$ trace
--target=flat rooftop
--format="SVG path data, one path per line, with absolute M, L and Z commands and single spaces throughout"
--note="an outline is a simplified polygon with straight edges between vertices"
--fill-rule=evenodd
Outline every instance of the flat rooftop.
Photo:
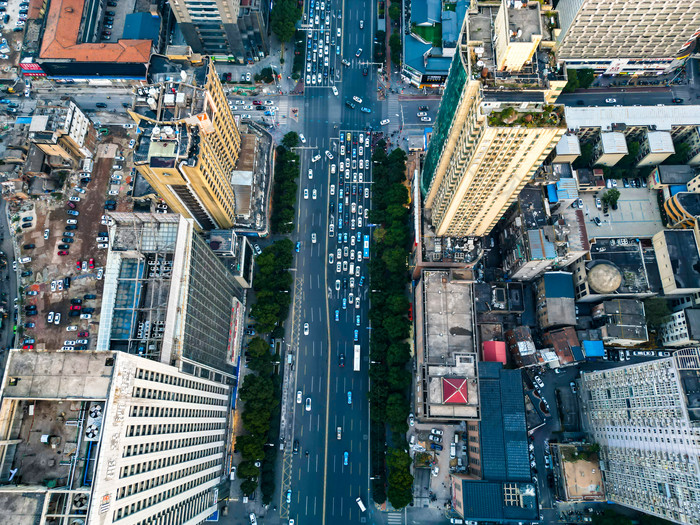
M 694 105 L 654 106 L 628 106 L 594 107 L 565 107 L 565 119 L 569 129 L 576 130 L 583 128 L 600 128 L 604 130 L 611 130 L 613 124 L 624 124 L 628 126 L 644 126 L 655 125 L 657 130 L 663 130 L 670 131 L 674 125 L 700 125 L 700 106 Z
M 507 6 L 507 19 L 510 42 L 531 42 L 534 36 L 542 36 L 541 22 L 539 4 L 536 2 L 522 2 L 519 0 L 514 0 L 511 6 Z
M 624 239 L 625 244 L 621 244 L 619 239 L 612 238 L 596 238 L 596 242 L 592 244 L 590 252 L 591 263 L 586 264 L 589 268 L 593 267 L 593 263 L 600 261 L 610 262 L 620 273 L 621 283 L 616 293 L 632 294 L 653 291 L 651 282 L 648 275 L 647 265 L 649 261 L 645 255 L 640 242 L 630 239 Z

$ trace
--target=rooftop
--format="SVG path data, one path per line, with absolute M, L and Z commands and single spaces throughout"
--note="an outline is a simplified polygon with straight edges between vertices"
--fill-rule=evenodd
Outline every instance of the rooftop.
M 672 268 L 673 275 L 677 288 L 683 289 L 688 288 L 692 289 L 696 288 L 700 288 L 700 257 L 698 254 L 697 242 L 693 230 L 673 229 L 675 230 L 664 230 L 663 232 Z
M 45 27 L 39 56 L 43 59 L 63 59 L 79 62 L 148 63 L 151 54 L 152 40 L 119 40 L 115 43 L 78 43 L 81 32 L 85 0 L 51 0 L 49 10 L 46 16 Z
M 545 294 L 547 298 L 563 298 L 574 299 L 574 290 L 572 277 L 572 273 L 560 271 L 562 272 L 546 272 L 543 277 L 544 283 Z
M 600 141 L 603 153 L 610 154 L 628 154 L 628 149 L 624 133 L 618 132 L 605 132 L 600 134 Z
M 700 194 L 691 192 L 682 191 L 675 194 L 675 198 L 682 207 L 685 212 L 689 215 L 695 217 L 700 216 Z
M 507 8 L 507 19 L 510 42 L 531 42 L 535 36 L 542 36 L 542 32 L 539 3 L 517 0 L 507 0 L 500 8 Z
M 557 144 L 555 149 L 557 155 L 581 155 L 580 141 L 576 135 L 566 133 L 560 140 Z
M 652 278 L 652 270 L 657 272 L 656 276 L 658 281 L 657 266 L 647 257 L 640 241 L 632 239 L 624 239 L 624 245 L 619 239 L 597 238 L 595 242 L 591 244 L 590 256 L 592 260 L 586 264 L 588 271 L 587 277 L 589 285 L 596 293 L 605 294 L 609 293 L 628 294 L 645 293 L 658 290 L 658 284 Z M 606 265 L 598 270 L 598 267 L 601 263 Z M 617 282 L 617 286 L 612 288 Z
M 549 331 L 544 334 L 544 344 L 551 347 L 556 354 L 560 364 L 565 365 L 578 361 L 582 355 L 581 350 L 581 345 L 579 341 L 574 328 L 570 326 L 561 329 Z
M 488 122 L 490 126 L 499 127 L 531 127 L 535 128 L 566 127 L 566 123 L 564 119 L 564 106 L 541 105 L 541 108 L 525 110 L 521 111 L 512 106 L 507 107 L 499 111 L 493 110 L 488 113 Z
M 658 165 L 651 174 L 658 179 L 658 183 L 667 185 L 682 184 L 686 184 L 696 176 L 696 170 L 694 167 L 687 165 Z
M 632 340 L 645 343 L 648 339 L 646 320 L 643 303 L 641 301 L 633 299 L 614 299 L 605 301 L 592 309 L 592 314 L 594 319 L 602 319 L 605 325 L 605 334 L 608 338 Z
M 650 153 L 675 153 L 675 150 L 672 137 L 670 133 L 665 131 L 649 131 L 647 134 L 647 138 L 649 145 Z
M 529 483 L 508 483 L 479 480 L 463 479 L 461 488 L 463 503 L 464 518 L 468 520 L 479 520 L 496 521 L 500 523 L 524 520 L 537 520 L 539 511 L 538 512 L 535 484 Z
M 611 130 L 614 124 L 624 124 L 628 126 L 656 126 L 656 129 L 670 131 L 675 125 L 700 125 L 700 105 L 669 105 L 665 106 L 616 106 L 594 107 L 573 107 L 569 106 L 565 108 L 565 118 L 569 129 L 576 130 L 583 128 L 600 128 L 605 131 Z

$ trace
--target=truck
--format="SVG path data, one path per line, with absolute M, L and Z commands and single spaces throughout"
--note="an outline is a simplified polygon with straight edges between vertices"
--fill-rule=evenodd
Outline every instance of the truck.
M 360 371 L 361 348 L 361 346 L 356 344 L 355 346 L 354 344 L 354 349 L 353 370 L 356 372 Z

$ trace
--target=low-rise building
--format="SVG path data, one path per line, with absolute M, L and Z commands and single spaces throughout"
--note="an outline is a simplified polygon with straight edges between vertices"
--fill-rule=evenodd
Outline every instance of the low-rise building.
M 638 169 L 639 168 L 657 165 L 664 161 L 667 158 L 675 153 L 675 150 L 672 137 L 670 133 L 665 131 L 648 131 L 640 142 L 639 149 L 636 159 Z
M 570 326 L 558 329 L 546 331 L 543 335 L 543 343 L 555 353 L 557 358 L 557 362 L 548 361 L 549 367 L 564 366 L 571 365 L 581 361 L 586 357 L 582 352 L 582 348 L 574 328 Z
M 647 178 L 648 187 L 653 190 L 657 190 L 667 188 L 671 186 L 688 184 L 690 189 L 689 183 L 696 177 L 696 169 L 688 165 L 657 165 L 651 172 Z
M 700 344 L 700 308 L 686 308 L 680 311 L 672 313 L 669 319 L 659 327 L 658 334 L 659 341 L 665 346 L 670 347 L 682 347 Z
M 571 272 L 558 271 L 545 273 L 536 283 L 536 305 L 538 324 L 542 330 L 562 326 L 576 326 L 574 290 Z
M 45 106 L 33 116 L 29 129 L 29 140 L 35 144 L 47 155 L 60 157 L 65 160 L 70 160 L 76 163 L 83 159 L 93 157 L 97 141 L 97 133 L 91 119 L 77 106 L 73 100 L 69 100 L 65 106 Z
M 599 166 L 613 166 L 621 159 L 628 154 L 628 149 L 624 134 L 619 132 L 601 132 L 594 144 L 593 148 L 592 163 Z
M 541 364 L 541 357 L 536 347 L 528 326 L 518 326 L 505 332 L 505 337 L 509 353 L 518 367 L 526 367 Z
M 648 333 L 643 302 L 635 299 L 611 299 L 592 307 L 592 316 L 595 322 L 600 325 L 603 342 L 608 345 L 635 346 L 648 341 Z
M 581 154 L 580 141 L 576 135 L 567 133 L 560 140 L 554 150 L 552 159 L 552 163 L 573 163 Z
M 474 448 L 478 449 L 477 457 L 471 457 L 467 474 L 451 474 L 452 507 L 464 520 L 493 521 L 500 523 L 516 523 L 523 520 L 536 520 L 539 515 L 536 487 L 532 482 L 529 457 L 524 396 L 520 371 L 504 369 L 501 363 L 483 362 L 479 364 L 479 379 L 483 410 L 480 422 L 467 424 L 471 427 L 476 427 Z
M 653 244 L 664 294 L 668 296 L 677 295 L 686 295 L 700 292 L 700 251 L 698 247 L 698 237 L 697 228 L 693 230 L 689 229 L 665 230 L 658 233 L 653 237 Z
M 664 207 L 670 225 L 675 228 L 693 228 L 697 221 L 697 217 L 700 216 L 700 193 L 694 193 L 682 191 L 677 193 L 665 200 Z

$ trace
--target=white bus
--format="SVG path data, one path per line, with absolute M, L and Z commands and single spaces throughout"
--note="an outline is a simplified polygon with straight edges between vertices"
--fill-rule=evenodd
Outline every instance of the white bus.
M 366 510 L 366 508 L 362 501 L 360 497 L 359 496 L 356 500 L 356 504 L 357 503 L 359 507 L 361 512 L 365 512 Z
M 354 345 L 354 371 L 360 371 L 360 366 L 361 346 L 359 345 Z

